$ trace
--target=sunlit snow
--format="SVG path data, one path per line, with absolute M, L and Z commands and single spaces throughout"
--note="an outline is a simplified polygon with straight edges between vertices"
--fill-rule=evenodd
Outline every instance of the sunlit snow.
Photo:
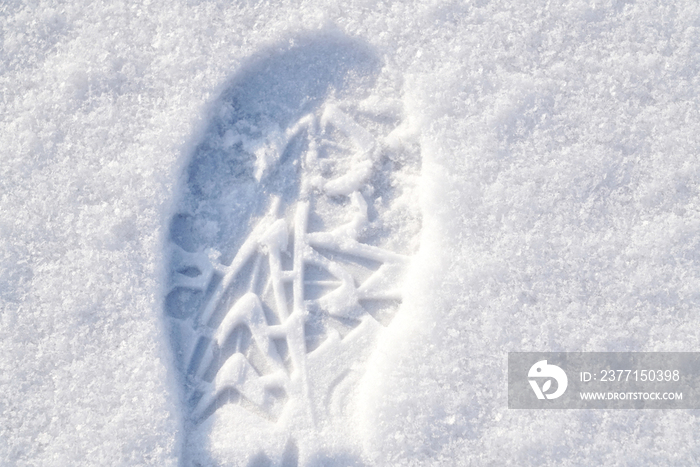
M 694 436 L 700 429 L 694 410 L 508 410 L 506 383 L 507 351 L 697 351 L 700 340 L 700 158 L 700 4 L 693 0 L 648 0 L 339 2 L 173 1 L 62 2 L 41 0 L 0 4 L 0 466 L 188 466 L 193 465 L 432 466 L 695 465 L 700 452 Z M 244 355 L 231 343 L 235 336 L 253 350 Z

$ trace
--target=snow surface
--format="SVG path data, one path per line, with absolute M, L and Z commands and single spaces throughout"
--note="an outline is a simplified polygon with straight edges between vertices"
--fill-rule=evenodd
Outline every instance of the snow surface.
M 695 313 L 700 303 L 699 109 L 700 5 L 694 1 L 526 1 L 322 2 L 60 2 L 48 1 L 5 2 L 0 5 L 0 148 L 0 461 L 7 466 L 179 465 L 184 437 L 178 384 L 164 325 L 163 300 L 167 284 L 165 243 L 181 177 L 208 122 L 208 110 L 227 81 L 248 58 L 261 51 L 284 46 L 304 32 L 324 30 L 365 41 L 394 73 L 403 76 L 403 102 L 421 134 L 422 162 L 420 203 L 423 219 L 420 248 L 409 273 L 404 303 L 370 360 L 360 391 L 358 437 L 369 465 L 694 465 L 699 457 L 696 411 L 508 411 L 506 397 L 506 357 L 509 350 L 695 351 L 700 331 Z M 346 466 L 350 460 L 317 446 L 325 465 Z

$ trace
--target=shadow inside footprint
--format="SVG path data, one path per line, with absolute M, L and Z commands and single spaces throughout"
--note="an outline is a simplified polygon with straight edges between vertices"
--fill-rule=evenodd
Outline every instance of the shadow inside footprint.
M 289 142 L 290 127 L 330 98 L 361 100 L 373 86 L 381 67 L 380 61 L 363 42 L 332 33 L 317 33 L 298 37 L 293 41 L 269 48 L 250 59 L 225 83 L 219 96 L 209 107 L 205 125 L 197 135 L 180 187 L 176 210 L 169 227 L 169 245 L 165 253 L 170 262 L 170 277 L 179 276 L 180 282 L 171 281 L 164 307 L 183 388 L 183 409 L 186 437 L 182 465 L 218 465 L 238 462 L 252 452 L 275 451 L 274 443 L 261 432 L 257 438 L 248 434 L 249 427 L 241 426 L 223 433 L 199 423 L 228 403 L 247 400 L 232 389 L 223 392 L 198 420 L 191 418 L 201 392 L 198 386 L 211 383 L 226 356 L 239 351 L 255 371 L 262 374 L 264 360 L 256 357 L 261 351 L 250 337 L 251 331 L 247 326 L 239 333 L 248 339 L 225 340 L 220 347 L 211 344 L 213 338 L 200 330 L 205 327 L 215 328 L 243 292 L 255 288 L 243 279 L 225 287 L 220 298 L 212 299 L 224 276 L 201 259 L 204 252 L 211 250 L 221 265 L 229 266 L 260 218 L 269 208 L 273 198 L 279 199 L 281 213 L 299 199 L 301 162 L 298 157 L 308 149 L 304 137 Z M 241 266 L 240 278 L 268 274 L 264 264 L 259 268 L 251 261 Z M 284 465 L 296 465 L 298 454 L 296 447 L 284 454 Z M 250 465 L 270 465 L 270 457 L 261 453 Z M 273 397 L 266 393 L 262 402 L 273 407 L 282 397 Z M 207 318 L 201 318 L 202 310 L 216 301 L 216 307 Z M 204 347 L 214 348 L 212 356 L 204 355 Z M 215 452 L 208 451 L 214 444 L 222 450 Z M 284 358 L 284 348 L 276 352 Z M 269 312 L 263 302 L 263 313 Z M 206 359 L 208 367 L 199 364 Z M 216 443 L 211 443 L 211 437 L 217 437 Z
M 170 239 L 187 251 L 195 251 L 205 247 L 214 247 L 224 255 L 223 263 L 234 254 L 249 227 L 250 218 L 260 215 L 267 205 L 269 194 L 277 195 L 286 201 L 297 197 L 299 164 L 293 154 L 300 154 L 300 150 L 279 154 L 282 137 L 289 126 L 314 109 L 331 95 L 337 98 L 370 88 L 379 70 L 380 62 L 364 43 L 334 34 L 311 34 L 298 38 L 289 45 L 274 47 L 249 60 L 225 85 L 220 96 L 209 108 L 209 122 L 195 147 L 186 171 L 184 194 L 178 214 L 174 216 L 170 229 Z

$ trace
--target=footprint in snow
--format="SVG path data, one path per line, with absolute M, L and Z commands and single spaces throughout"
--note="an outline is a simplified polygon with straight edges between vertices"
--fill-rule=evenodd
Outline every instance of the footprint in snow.
M 328 33 L 297 38 L 293 45 L 280 45 L 257 55 L 232 77 L 209 110 L 208 123 L 191 154 L 169 229 L 169 286 L 165 302 L 165 313 L 183 389 L 186 437 L 182 463 L 187 466 L 234 465 L 318 465 L 342 460 L 343 465 L 361 465 L 362 454 L 352 433 L 354 391 L 383 326 L 388 325 L 401 304 L 403 277 L 417 248 L 420 218 L 415 199 L 421 160 L 417 138 L 410 126 L 401 101 L 400 82 L 364 43 Z

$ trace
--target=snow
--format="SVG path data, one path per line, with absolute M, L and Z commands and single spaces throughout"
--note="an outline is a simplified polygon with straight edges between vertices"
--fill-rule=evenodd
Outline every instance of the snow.
M 383 63 L 387 82 L 402 82 L 398 103 L 377 98 L 363 101 L 365 108 L 405 113 L 405 119 L 383 143 L 389 148 L 420 139 L 421 172 L 390 181 L 418 187 L 389 202 L 376 193 L 355 200 L 356 215 L 335 234 L 316 235 L 319 243 L 357 235 L 367 213 L 397 208 L 386 224 L 402 234 L 380 246 L 401 256 L 415 250 L 402 287 L 403 305 L 387 329 L 371 328 L 377 347 L 367 358 L 355 405 L 339 404 L 354 424 L 336 437 L 326 432 L 310 445 L 310 463 L 342 466 L 362 462 L 368 465 L 687 465 L 697 462 L 695 411 L 508 411 L 506 396 L 507 351 L 694 351 L 698 344 L 700 210 L 698 200 L 700 5 L 690 0 L 501 1 L 331 2 L 70 2 L 39 0 L 0 5 L 0 148 L 0 461 L 9 466 L 179 465 L 187 440 L 183 394 L 162 305 L 170 285 L 168 230 L 182 200 L 187 169 L 198 143 L 206 136 L 221 94 L 241 69 L 295 46 L 314 31 L 355 41 L 358 55 L 369 51 Z M 267 445 L 283 459 L 295 457 L 283 430 L 256 437 L 250 414 L 231 404 L 198 446 L 226 456 L 244 456 L 246 447 Z M 257 158 L 257 179 L 262 181 L 276 164 L 286 128 L 268 128 L 263 139 L 245 141 L 235 133 L 222 134 L 222 146 L 248 145 Z M 329 193 L 352 196 L 365 181 L 365 167 L 356 163 L 350 176 L 325 185 Z M 401 207 L 418 206 L 423 220 L 418 243 L 403 227 Z M 343 127 L 370 159 L 375 142 L 347 121 Z M 205 243 L 220 237 L 223 227 L 205 218 L 196 228 Z M 187 255 L 194 249 L 181 245 L 183 265 L 197 260 L 204 268 L 217 258 Z M 343 126 L 343 105 L 329 106 L 323 118 Z M 399 273 L 388 269 L 369 286 L 377 293 Z M 358 338 L 340 360 L 368 351 L 367 341 Z M 287 237 L 271 229 L 269 249 L 282 251 Z M 330 355 L 338 344 L 329 338 L 318 355 Z M 308 360 L 313 373 L 325 357 Z

